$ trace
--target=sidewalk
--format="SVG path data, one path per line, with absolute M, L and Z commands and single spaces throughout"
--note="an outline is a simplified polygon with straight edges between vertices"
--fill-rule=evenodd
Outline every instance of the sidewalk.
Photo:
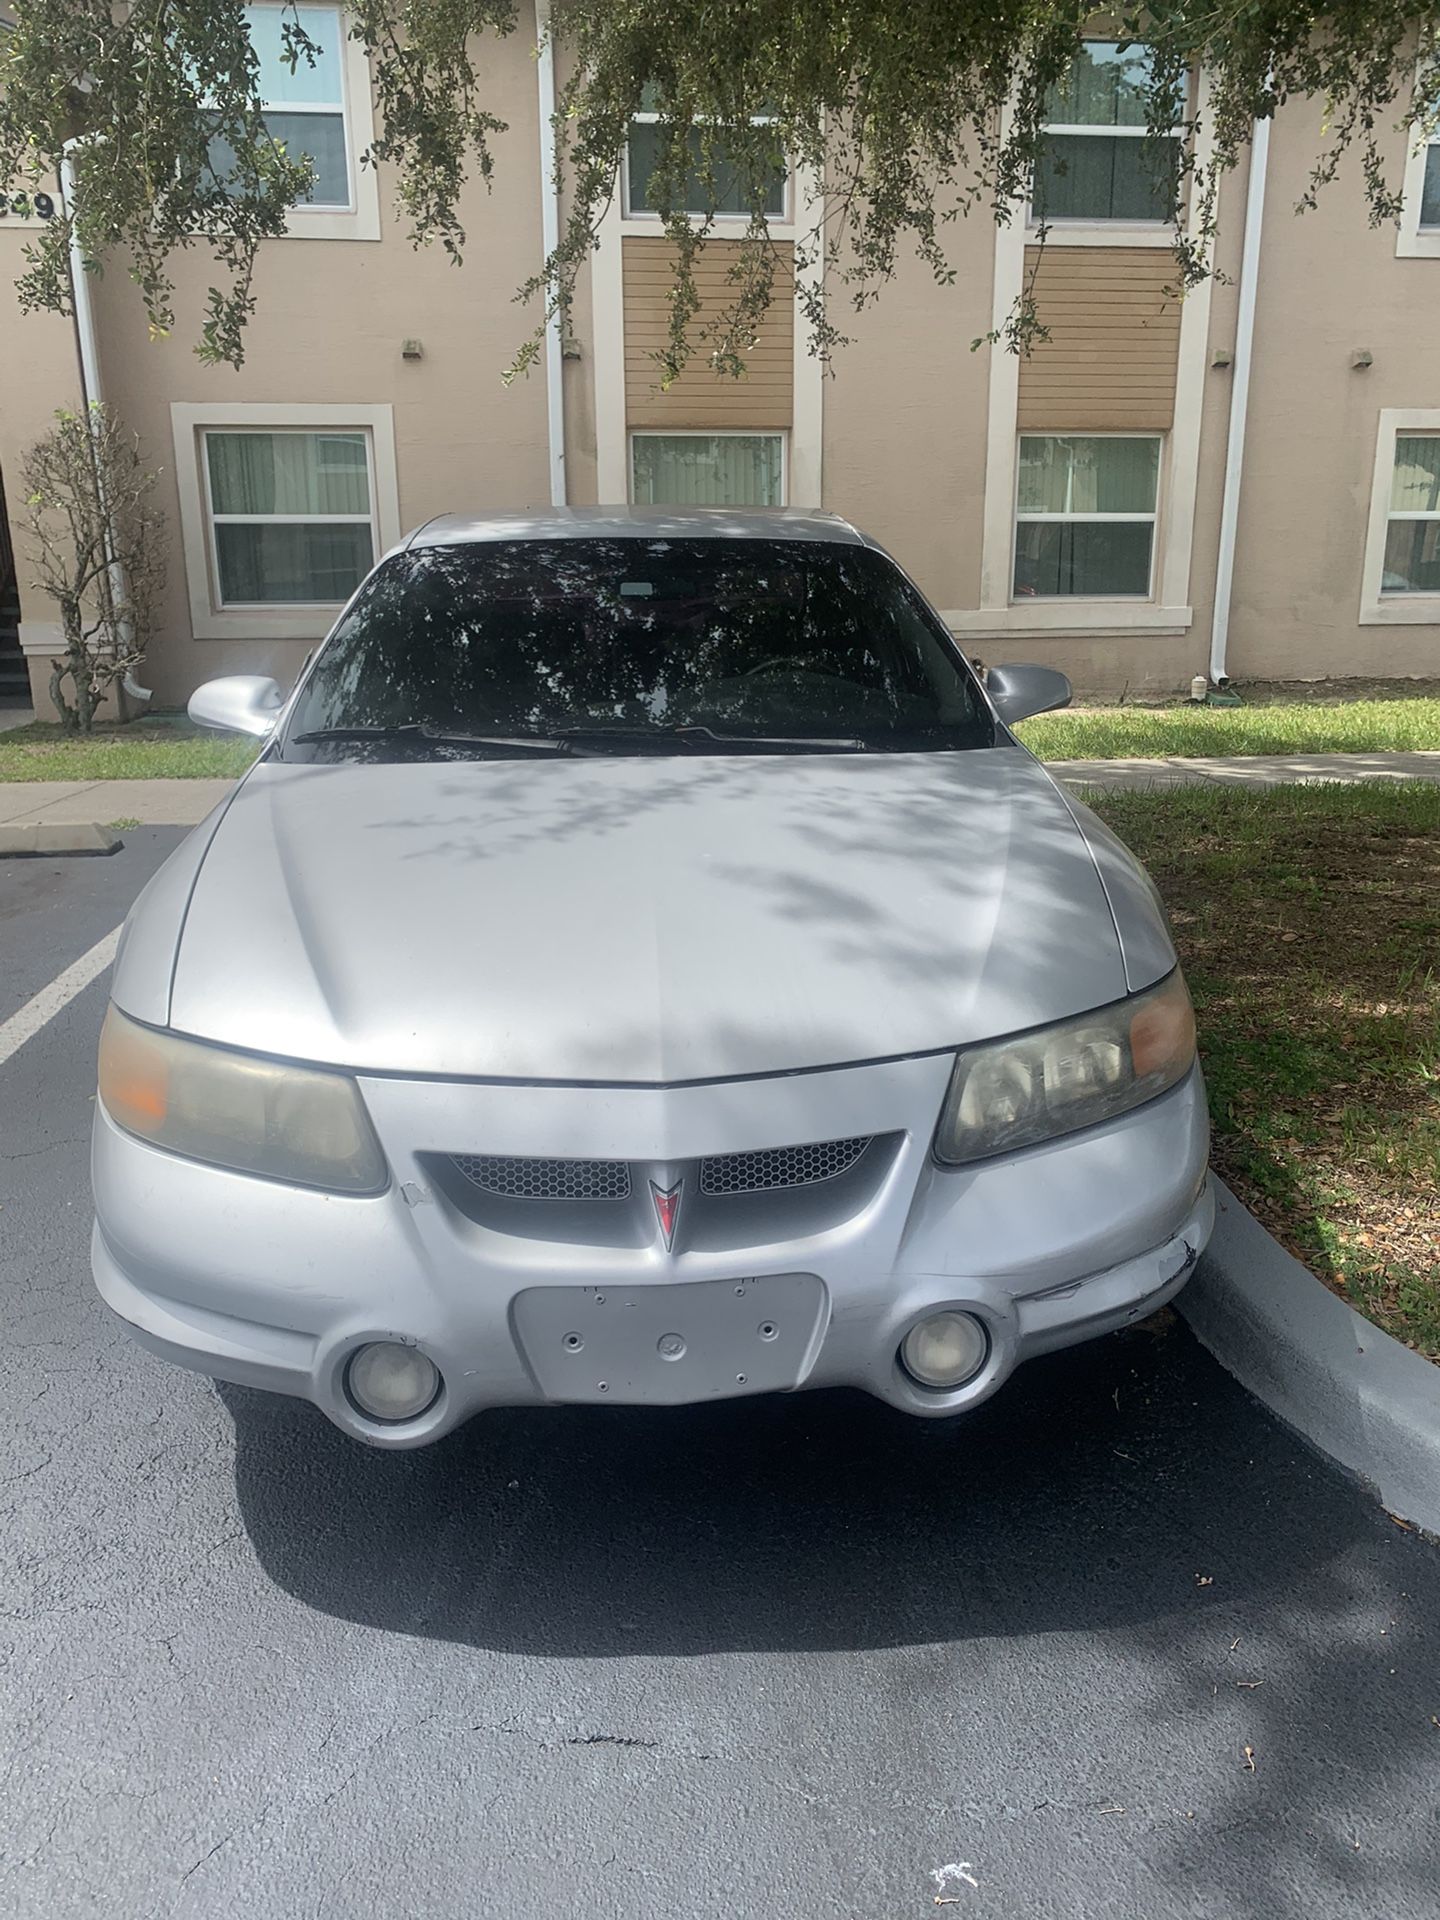
M 192 825 L 201 821 L 232 789 L 236 782 L 226 779 L 153 779 L 86 782 L 0 782 L 0 825 L 108 824 L 120 820 L 145 824 Z
M 1070 788 L 1139 789 L 1195 784 L 1270 786 L 1315 781 L 1392 782 L 1421 779 L 1440 782 L 1440 750 L 1367 754 L 1302 755 L 1191 759 L 1135 759 L 1050 762 L 1050 770 Z M 129 822 L 191 826 L 205 817 L 235 785 L 224 779 L 162 780 L 0 783 L 0 826 Z
M 1198 784 L 1269 786 L 1328 781 L 1359 782 L 1440 781 L 1440 751 L 1398 751 L 1394 752 L 1152 759 L 1073 760 L 1048 762 L 1051 772 L 1073 788 L 1133 789 Z

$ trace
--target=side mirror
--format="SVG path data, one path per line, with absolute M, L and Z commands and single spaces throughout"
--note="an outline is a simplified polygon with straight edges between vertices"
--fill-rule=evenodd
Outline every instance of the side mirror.
M 1070 705 L 1073 691 L 1067 676 L 1057 670 L 1034 664 L 1015 664 L 991 668 L 986 679 L 986 690 L 1000 718 L 1009 725 L 1041 713 Z
M 270 677 L 255 675 L 234 675 L 203 683 L 191 696 L 187 708 L 189 718 L 198 725 L 217 730 L 264 737 L 272 731 L 284 705 L 285 697 L 278 683 Z

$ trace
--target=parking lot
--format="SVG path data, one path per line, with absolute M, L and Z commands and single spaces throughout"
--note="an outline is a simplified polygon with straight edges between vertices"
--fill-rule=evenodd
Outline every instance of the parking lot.
M 100 972 L 0 1065 L 4 1643 L 0 1911 L 12 1916 L 363 1915 L 815 1916 L 892 1920 L 936 1909 L 1018 1920 L 1359 1914 L 1430 1920 L 1440 1911 L 1440 1555 L 1274 1422 L 1200 1351 L 1177 1318 L 1031 1365 L 983 1411 L 955 1427 L 917 1423 L 858 1396 L 818 1394 L 676 1411 L 610 1409 L 496 1413 L 417 1454 L 367 1453 L 308 1407 L 174 1372 L 134 1347 L 90 1289 L 87 1146 L 105 978 Z M 181 830 L 143 828 L 113 858 L 0 864 L 0 1055 L 12 1016 L 110 934 Z

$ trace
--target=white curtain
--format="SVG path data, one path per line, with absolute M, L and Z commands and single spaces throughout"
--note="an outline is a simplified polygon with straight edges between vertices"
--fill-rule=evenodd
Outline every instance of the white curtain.
M 337 604 L 347 599 L 374 563 L 373 540 L 369 522 L 305 523 L 252 521 L 219 523 L 214 530 L 222 602 L 226 604 L 275 603 Z
M 1390 506 L 1395 511 L 1427 513 L 1440 511 L 1440 435 L 1432 436 L 1401 436 L 1397 437 Z
M 1021 516 L 1036 513 L 1153 513 L 1156 506 L 1159 454 L 1159 438 L 1048 436 L 1023 436 L 1020 445 L 1018 511 Z
M 332 515 L 369 515 L 370 505 L 365 435 L 298 432 L 248 433 L 207 433 L 206 438 L 212 508 L 217 515 L 237 514 Z
M 704 505 L 741 507 L 782 505 L 783 444 L 780 435 L 642 435 L 632 438 L 634 500 L 639 504 Z

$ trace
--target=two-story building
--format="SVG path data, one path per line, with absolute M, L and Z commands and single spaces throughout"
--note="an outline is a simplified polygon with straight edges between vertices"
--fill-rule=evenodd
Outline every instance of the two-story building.
M 1321 103 L 1287 104 L 1221 191 L 1216 276 L 1182 299 L 1136 80 L 1143 52 L 1093 40 L 1056 101 L 1043 177 L 1008 226 L 975 216 L 951 229 L 952 284 L 907 261 L 874 307 L 837 319 L 853 341 L 821 367 L 788 290 L 773 306 L 741 380 L 718 375 L 698 358 L 662 393 L 653 356 L 665 332 L 671 256 L 645 192 L 655 135 L 643 114 L 568 327 L 531 375 L 506 388 L 500 376 L 535 317 L 513 304 L 514 289 L 538 269 L 554 219 L 546 151 L 548 69 L 519 35 L 488 55 L 497 100 L 509 125 L 493 190 L 466 191 L 466 264 L 410 246 L 385 174 L 359 163 L 372 135 L 371 77 L 336 8 L 307 4 L 300 15 L 324 55 L 292 74 L 279 57 L 278 4 L 250 8 L 275 135 L 316 161 L 312 195 L 262 253 L 243 369 L 203 366 L 194 355 L 207 262 L 181 261 L 180 325 L 154 342 L 123 270 L 88 278 L 78 320 L 20 314 L 12 288 L 27 230 L 53 212 L 53 196 L 11 196 L 0 220 L 0 485 L 54 414 L 96 389 L 138 433 L 161 474 L 172 544 L 168 601 L 143 676 L 164 705 L 225 670 L 271 671 L 287 683 L 374 559 L 408 529 L 443 511 L 620 501 L 826 506 L 856 521 L 896 554 L 972 653 L 1057 664 L 1084 690 L 1139 694 L 1184 689 L 1196 674 L 1266 679 L 1440 675 L 1440 150 L 1393 133 L 1393 169 L 1406 183 L 1399 228 L 1372 229 L 1357 178 L 1345 173 L 1304 217 L 1295 214 L 1320 139 Z M 41 713 L 56 630 L 15 539 L 19 602 L 10 611 Z M 1003 322 L 1028 284 L 1051 336 L 1026 357 L 972 342 Z M 769 216 L 783 251 L 814 219 L 812 182 L 777 176 Z M 708 302 L 722 301 L 734 238 L 707 246 L 700 275 Z M 88 327 L 87 376 L 76 339 Z

